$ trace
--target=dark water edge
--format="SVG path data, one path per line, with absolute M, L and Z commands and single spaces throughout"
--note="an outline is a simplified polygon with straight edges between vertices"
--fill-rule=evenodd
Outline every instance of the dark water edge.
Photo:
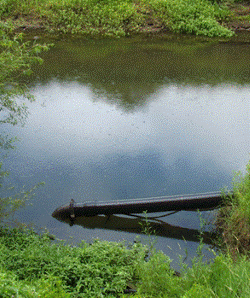
M 231 83 L 243 85 L 249 83 L 249 54 L 248 47 L 250 40 L 250 34 L 243 32 L 238 34 L 230 39 L 209 38 L 186 35 L 166 34 L 164 36 L 148 37 L 138 35 L 132 38 L 110 39 L 88 39 L 77 36 L 68 39 L 67 36 L 62 35 L 52 38 L 56 45 L 48 53 L 44 54 L 46 58 L 44 65 L 39 68 L 39 82 L 44 85 L 48 79 L 56 75 L 57 79 L 67 80 L 76 79 L 80 82 L 91 84 L 92 87 L 100 91 L 103 89 L 115 95 L 120 92 L 124 96 L 128 95 L 124 93 L 125 86 L 113 86 L 114 84 L 119 82 L 121 78 L 125 79 L 125 83 L 130 84 L 136 82 L 144 83 L 143 87 L 150 82 L 150 86 L 154 81 L 154 87 L 169 83 L 198 85 L 205 84 L 214 85 Z M 60 55 L 67 55 L 69 59 L 64 61 L 63 65 L 59 63 L 51 63 L 55 57 L 60 57 Z M 44 37 L 40 40 L 51 41 L 51 36 L 48 36 L 49 40 Z M 145 70 L 143 75 L 140 70 L 138 74 L 138 67 Z M 126 96 L 123 102 L 130 100 Z M 70 55 L 71 51 L 74 51 L 74 56 Z M 232 63 L 232 61 L 237 61 L 237 63 Z

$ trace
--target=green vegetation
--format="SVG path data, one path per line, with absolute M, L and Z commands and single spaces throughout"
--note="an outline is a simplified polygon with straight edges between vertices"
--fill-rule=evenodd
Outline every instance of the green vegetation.
M 61 286 L 61 282 L 58 278 L 48 277 L 46 279 L 42 278 L 31 282 L 24 280 L 19 280 L 17 276 L 13 272 L 7 271 L 3 269 L 0 269 L 0 297 L 5 298 L 14 297 L 37 298 L 43 297 L 50 298 L 57 298 L 62 297 L 69 298 L 70 294 L 64 291 Z
M 220 210 L 217 220 L 217 224 L 220 237 L 222 251 L 217 254 L 213 262 L 208 263 L 204 262 L 202 251 L 202 241 L 193 262 L 192 267 L 188 267 L 181 261 L 181 275 L 177 276 L 171 266 L 171 261 L 166 255 L 138 242 L 128 246 L 123 243 L 116 243 L 96 241 L 91 244 L 83 242 L 77 246 L 71 246 L 59 241 L 53 243 L 49 234 L 45 233 L 38 235 L 34 231 L 22 228 L 12 229 L 0 226 L 0 297 L 127 297 L 123 293 L 127 286 L 137 288 L 137 294 L 133 297 L 195 297 L 250 297 L 250 271 L 249 248 L 250 220 L 250 164 L 248 164 L 246 175 L 238 175 L 234 185 L 234 194 L 227 201 L 227 205 Z M 26 86 L 20 82 L 20 75 L 27 75 L 31 73 L 31 67 L 33 63 L 42 62 L 38 55 L 41 50 L 45 50 L 49 47 L 27 43 L 23 43 L 20 36 L 12 36 L 12 31 L 5 27 L 2 22 L 0 33 L 0 65 L 2 71 L 0 75 L 0 110 L 3 115 L 2 122 L 15 124 L 22 119 L 27 111 L 19 96 L 33 99 Z M 38 15 L 38 5 L 41 13 L 48 1 L 23 2 L 1 1 L 1 15 L 5 17 L 14 16 L 19 13 L 23 16 L 33 13 Z M 194 20 L 196 15 L 194 10 L 189 27 L 182 25 L 183 16 L 176 21 L 167 23 L 174 31 L 198 34 L 207 34 L 212 30 L 205 21 L 203 27 L 198 25 L 199 31 L 190 25 Z M 1 219 L 11 214 L 17 209 L 22 206 L 27 198 L 27 194 L 22 197 L 6 198 L 0 199 L 0 215 Z M 165 3 L 151 1 L 149 15 L 155 10 L 159 13 L 157 5 L 165 7 Z M 1 148 L 6 149 L 12 147 L 12 141 L 1 136 Z M 157 15 L 157 20 L 161 19 L 162 24 L 168 20 L 164 13 Z M 72 32 L 71 22 L 65 30 L 65 18 L 60 29 Z M 68 11 L 72 11 L 72 2 L 65 2 L 71 10 L 60 9 L 62 15 Z M 53 17 L 48 15 L 42 15 L 51 27 Z M 112 34 L 116 33 L 111 25 L 106 27 L 105 32 Z M 99 34 L 103 25 L 101 20 L 95 28 Z M 3 169 L 0 173 L 1 182 L 7 174 Z M 57 6 L 56 2 L 51 2 L 51 9 Z M 83 1 L 76 1 L 76 9 Z M 148 3 L 142 7 L 148 9 Z M 125 25 L 122 30 L 130 28 Z M 174 28 L 179 21 L 179 27 Z M 205 8 L 211 7 L 206 3 Z M 204 33 L 208 26 L 210 29 Z M 146 21 L 142 17 L 141 22 Z M 103 9 L 104 5 L 98 8 Z
M 62 243 L 56 244 L 51 244 L 51 240 L 46 233 L 40 236 L 29 230 L 20 230 L 14 229 L 10 230 L 2 228 L 0 233 L 1 241 L 0 267 L 5 271 L 14 273 L 19 281 L 36 282 L 50 278 L 49 281 L 58 280 L 64 290 L 71 293 L 75 297 L 100 297 L 104 294 L 121 293 L 126 287 L 126 283 L 132 280 L 136 280 L 136 268 L 141 260 L 145 257 L 146 251 L 141 245 L 135 244 L 128 249 L 123 244 L 95 241 L 92 245 L 82 242 L 79 246 L 75 247 L 67 246 Z
M 14 125 L 24 120 L 27 113 L 27 109 L 23 99 L 33 100 L 33 97 L 26 85 L 20 81 L 20 76 L 32 74 L 31 66 L 36 63 L 41 63 L 42 59 L 38 55 L 41 51 L 48 50 L 48 46 L 34 43 L 24 42 L 22 40 L 22 34 L 12 35 L 13 29 L 11 26 L 4 26 L 0 24 L 0 77 L 0 100 L 1 124 L 8 123 Z M 24 207 L 26 202 L 32 195 L 38 185 L 28 191 L 21 191 L 12 196 L 4 197 L 0 197 L 0 221 L 2 221 L 14 214 L 17 209 Z M 3 187 L 3 181 L 9 173 L 3 169 L 3 161 L 6 154 L 6 150 L 14 148 L 13 143 L 15 139 L 11 138 L 7 135 L 0 134 L 0 147 L 2 155 L 0 165 L 0 187 Z
M 48 234 L 38 235 L 29 230 L 22 230 L 1 228 L 0 233 L 1 243 L 0 266 L 0 289 L 2 297 L 33 297 L 71 297 L 127 297 L 122 293 L 131 283 L 137 290 L 137 294 L 133 297 L 198 297 L 249 297 L 250 291 L 249 279 L 250 275 L 250 261 L 244 255 L 235 262 L 229 254 L 218 254 L 213 262 L 205 263 L 200 249 L 190 269 L 182 263 L 181 275 L 177 277 L 170 265 L 171 261 L 167 256 L 160 252 L 153 250 L 148 258 L 148 247 L 137 242 L 129 247 L 121 243 L 102 242 L 98 241 L 88 244 L 84 242 L 74 247 L 60 243 L 52 243 Z
M 142 284 L 139 288 L 139 293 L 141 293 L 143 297 L 188 297 L 192 298 L 197 297 L 248 297 L 250 292 L 249 278 L 250 274 L 250 262 L 243 258 L 236 264 L 234 264 L 230 256 L 221 254 L 217 255 L 213 263 L 207 264 L 202 261 L 202 255 L 194 259 L 191 269 L 184 266 L 183 267 L 180 277 L 177 277 L 170 272 L 166 267 L 166 261 L 167 257 L 159 253 L 154 255 L 148 263 L 144 263 L 145 268 L 142 271 Z
M 234 259 L 236 259 L 241 255 L 245 255 L 250 256 L 250 162 L 247 166 L 247 171 L 245 175 L 238 173 L 235 177 L 233 184 L 233 195 L 228 198 L 226 206 L 220 209 L 217 220 L 216 224 L 220 233 L 222 237 L 220 245 L 225 250 L 229 250 Z
M 42 59 L 38 55 L 44 50 L 48 50 L 48 45 L 40 45 L 35 43 L 31 44 L 30 42 L 22 42 L 23 35 L 21 34 L 14 35 L 12 39 L 11 36 L 14 28 L 11 26 L 4 25 L 0 22 L 0 66 L 1 70 L 0 75 L 0 105 L 1 119 L 0 123 L 8 123 L 15 124 L 26 116 L 27 110 L 25 104 L 19 99 L 22 98 L 26 98 L 33 101 L 33 98 L 25 84 L 20 82 L 20 75 L 29 75 L 32 73 L 31 66 L 36 63 L 42 63 Z M 18 95 L 19 101 L 16 99 Z
M 116 36 L 124 36 L 132 33 L 145 32 L 162 32 L 169 31 L 214 37 L 218 36 L 225 37 L 230 37 L 234 34 L 230 29 L 223 27 L 220 23 L 224 22 L 231 14 L 229 10 L 224 6 L 212 2 L 208 0 L 63 0 L 59 1 L 55 0 L 0 0 L 0 18 L 2 22 L 13 22 L 17 28 L 34 29 L 44 29 L 50 32 L 74 33 L 93 35 Z
M 176 274 L 172 268 L 170 258 L 161 252 L 155 250 L 150 240 L 148 245 L 143 245 L 139 242 L 129 245 L 97 240 L 90 244 L 83 241 L 76 246 L 66 245 L 62 240 L 53 242 L 50 234 L 45 232 L 40 235 L 29 229 L 24 228 L 12 229 L 0 226 L 0 297 L 110 297 L 131 297 L 123 293 L 127 287 L 136 289 L 137 293 L 131 296 L 135 298 L 166 297 L 192 298 L 197 297 L 236 297 L 247 298 L 250 294 L 250 269 L 249 246 L 239 247 L 239 240 L 235 241 L 236 231 L 239 239 L 245 232 L 242 228 L 241 221 L 249 223 L 250 168 L 248 164 L 246 175 L 240 177 L 234 184 L 234 195 L 227 200 L 226 210 L 230 207 L 233 211 L 225 213 L 222 210 L 217 219 L 226 226 L 220 226 L 223 237 L 233 231 L 232 237 L 227 237 L 222 252 L 214 253 L 215 259 L 210 262 L 204 262 L 202 237 L 197 252 L 197 256 L 191 261 L 193 266 L 189 267 L 180 259 L 181 274 Z M 145 221 L 144 231 L 150 236 L 152 232 Z M 237 250 L 237 258 L 233 249 L 236 244 Z
M 149 2 L 149 7 L 154 13 L 154 17 L 156 17 L 165 25 L 167 24 L 174 32 L 181 33 L 188 33 L 192 34 L 210 36 L 210 37 L 219 36 L 229 37 L 233 35 L 231 31 L 226 28 L 222 27 L 217 21 L 224 19 L 229 15 L 229 11 L 216 5 L 211 5 L 210 1 L 196 0 L 176 0 L 172 1 L 158 0 L 152 0 Z

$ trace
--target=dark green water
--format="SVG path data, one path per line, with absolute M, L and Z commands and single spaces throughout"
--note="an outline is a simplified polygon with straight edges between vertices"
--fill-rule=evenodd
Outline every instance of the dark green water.
M 38 189 L 32 205 L 17 216 L 25 222 L 33 222 L 38 226 L 46 226 L 58 238 L 90 241 L 95 238 L 118 241 L 123 240 L 134 241 L 136 234 L 99 229 L 85 229 L 78 226 L 70 227 L 53 219 L 50 214 L 59 206 L 68 203 L 72 197 L 77 202 L 87 200 L 98 201 L 216 191 L 224 187 L 230 188 L 233 175 L 233 171 L 244 170 L 249 159 L 250 145 L 249 101 L 250 87 L 250 49 L 248 41 L 243 38 L 229 42 L 198 39 L 172 35 L 165 39 L 144 39 L 140 37 L 116 40 L 56 39 L 54 48 L 44 55 L 44 64 L 34 69 L 34 73 L 29 82 L 37 101 L 28 105 L 30 113 L 24 126 L 9 127 L 5 125 L 1 130 L 17 136 L 20 140 L 16 145 L 16 150 L 10 152 L 4 163 L 11 173 L 9 180 L 18 190 L 24 186 L 28 188 L 41 181 L 45 181 L 45 186 Z M 183 249 L 188 248 L 190 258 L 194 255 L 198 243 L 159 237 L 156 245 L 174 259 L 174 267 L 178 261 L 177 253 L 185 254 Z M 199 218 L 196 212 L 180 212 L 165 219 L 167 223 L 192 229 L 199 229 Z M 211 217 L 211 213 L 207 212 L 203 214 Z

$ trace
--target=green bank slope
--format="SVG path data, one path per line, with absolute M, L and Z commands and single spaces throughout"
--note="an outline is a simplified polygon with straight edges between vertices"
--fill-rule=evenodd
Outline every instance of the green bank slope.
M 51 32 L 56 32 L 84 34 L 93 36 L 126 36 L 136 33 L 149 33 L 151 34 L 169 32 L 168 31 L 213 37 L 231 37 L 235 32 L 229 28 L 234 28 L 233 21 L 236 20 L 232 5 L 227 3 L 216 3 L 216 1 L 204 0 L 59 0 L 0 0 L 0 18 L 2 23 L 6 23 L 13 22 L 17 29 L 23 30 L 32 29 L 41 29 Z

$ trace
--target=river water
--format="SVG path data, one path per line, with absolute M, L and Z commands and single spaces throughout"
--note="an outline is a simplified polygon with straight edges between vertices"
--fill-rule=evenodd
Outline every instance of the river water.
M 14 185 L 16 190 L 27 189 L 44 180 L 45 185 L 38 188 L 30 206 L 17 214 L 18 219 L 27 223 L 32 222 L 38 227 L 46 226 L 57 238 L 65 239 L 74 243 L 82 240 L 91 241 L 96 238 L 112 241 L 134 241 L 137 234 L 98 228 L 71 227 L 51 217 L 52 212 L 58 207 L 69 202 L 73 198 L 76 202 L 127 199 L 216 191 L 226 187 L 230 189 L 234 171 L 244 171 L 249 159 L 250 147 L 250 105 L 249 101 L 250 87 L 250 49 L 248 41 L 242 35 L 240 40 L 224 41 L 199 39 L 191 37 L 170 35 L 163 39 L 138 37 L 115 40 L 73 39 L 57 38 L 53 40 L 55 46 L 47 53 L 43 54 L 44 64 L 34 68 L 34 73 L 28 82 L 36 98 L 36 102 L 27 104 L 30 112 L 24 126 L 19 125 L 12 127 L 3 124 L 1 131 L 19 138 L 15 150 L 10 151 L 4 162 L 4 167 L 10 171 L 8 183 Z M 173 259 L 173 266 L 177 267 L 179 253 L 184 255 L 187 247 L 189 261 L 195 253 L 198 243 L 159 236 L 157 240 L 156 247 L 162 250 Z M 199 229 L 199 215 L 195 212 L 180 212 L 163 219 L 169 224 L 192 229 Z M 214 212 L 203 212 L 204 217 L 213 218 Z M 142 237 L 143 241 L 147 241 L 147 237 Z

